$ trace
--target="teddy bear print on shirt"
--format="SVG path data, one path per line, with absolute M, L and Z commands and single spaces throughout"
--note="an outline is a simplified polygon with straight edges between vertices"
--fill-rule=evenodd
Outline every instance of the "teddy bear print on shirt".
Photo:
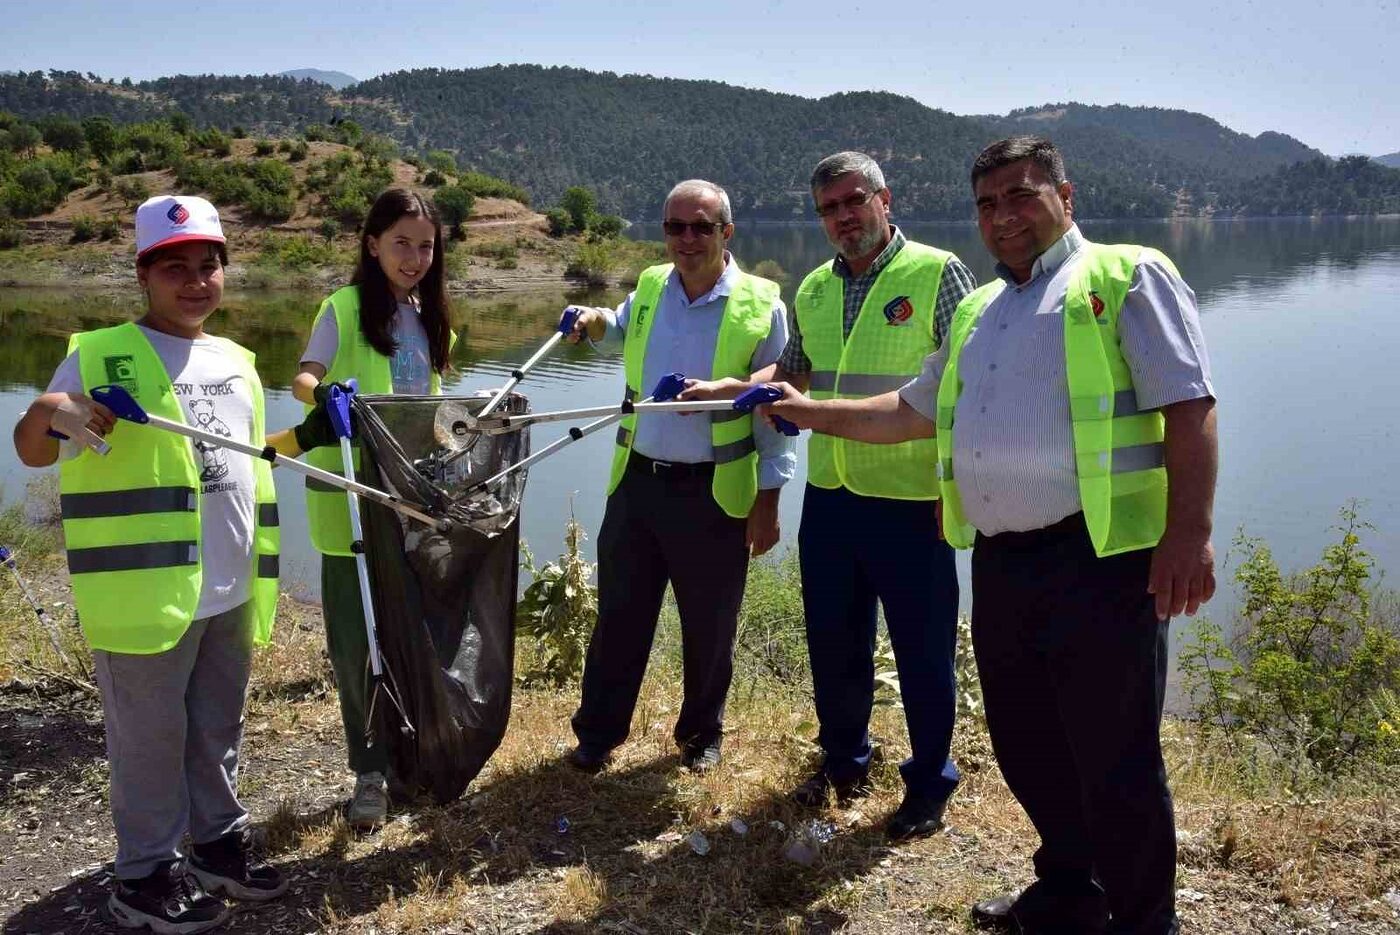
M 205 441 L 196 441 L 194 447 L 199 452 L 203 462 L 203 469 L 200 476 L 201 482 L 207 483 L 221 480 L 229 474 L 229 468 L 226 451 L 221 447 Z M 206 399 L 195 399 L 189 401 L 189 407 L 198 427 L 207 432 L 227 438 L 232 438 L 232 432 L 224 421 L 218 418 L 213 401 Z

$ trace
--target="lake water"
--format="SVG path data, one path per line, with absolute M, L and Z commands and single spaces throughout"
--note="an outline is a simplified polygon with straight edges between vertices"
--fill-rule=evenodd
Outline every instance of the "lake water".
M 1237 528 L 1266 539 L 1285 568 L 1315 561 L 1346 500 L 1360 499 L 1364 517 L 1377 527 L 1364 541 L 1382 569 L 1400 570 L 1400 441 L 1395 422 L 1400 386 L 1400 219 L 1320 220 L 1087 224 L 1084 231 L 1092 240 L 1156 245 L 1173 258 L 1198 295 L 1220 403 L 1221 469 L 1216 512 L 1216 550 L 1224 558 Z M 137 309 L 135 284 L 128 299 L 99 298 L 61 290 L 24 291 L 0 288 L 0 408 L 14 419 L 41 389 L 64 352 L 67 333 L 120 319 Z M 458 343 L 449 389 L 494 388 L 548 336 L 564 303 L 614 304 L 620 292 L 585 295 L 559 293 L 506 299 L 457 299 L 455 317 L 465 332 Z M 315 295 L 231 294 L 209 327 L 254 349 L 268 391 L 270 427 L 299 422 L 301 407 L 286 391 L 321 297 Z M 610 454 L 609 433 L 599 432 L 532 467 L 522 517 L 523 534 L 540 560 L 559 552 L 570 508 L 592 536 L 599 527 Z M 621 395 L 621 359 L 566 346 L 541 364 L 522 387 L 537 410 L 612 403 Z M 731 246 L 743 265 L 774 259 L 790 274 L 788 297 L 803 273 L 831 256 L 821 230 L 813 225 L 741 228 Z M 300 477 L 278 471 L 282 506 L 285 585 L 314 595 L 318 564 L 306 535 Z M 984 282 L 992 271 L 974 228 L 967 225 L 908 225 L 906 235 L 955 251 Z M 0 445 L 0 476 L 6 500 L 15 500 L 36 473 L 19 465 L 10 444 Z M 782 499 L 783 548 L 796 541 L 801 475 Z M 1226 566 L 1212 615 L 1223 619 L 1233 605 Z M 562 427 L 543 426 L 533 436 L 537 448 L 562 434 Z M 655 239 L 660 232 L 641 224 L 629 233 Z

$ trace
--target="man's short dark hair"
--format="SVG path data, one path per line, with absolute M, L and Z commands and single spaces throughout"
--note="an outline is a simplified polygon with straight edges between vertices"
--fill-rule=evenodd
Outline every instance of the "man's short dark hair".
M 1057 187 L 1066 180 L 1063 158 L 1053 143 L 1046 138 L 1024 135 L 1004 139 L 987 146 L 977 157 L 971 169 L 971 181 L 974 191 L 980 178 L 993 171 L 1028 158 L 1042 168 L 1052 184 Z

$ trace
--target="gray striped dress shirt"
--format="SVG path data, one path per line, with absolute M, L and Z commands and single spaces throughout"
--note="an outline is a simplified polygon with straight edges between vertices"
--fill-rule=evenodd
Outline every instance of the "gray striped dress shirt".
M 1074 455 L 1064 352 L 1064 299 L 1071 272 L 1084 255 L 1084 237 L 1075 226 L 1035 261 L 1029 281 L 1017 284 L 1003 266 L 996 268 L 1008 287 L 990 303 L 964 346 L 958 369 L 964 385 L 955 413 L 954 469 L 969 522 L 985 535 L 1043 528 L 1081 510 Z M 1141 410 L 1155 409 L 1178 402 L 1215 395 L 1194 292 L 1182 279 L 1158 262 L 1139 262 L 1119 318 L 1119 337 Z M 946 346 L 927 358 L 921 375 L 899 391 L 904 400 L 932 422 L 936 417 L 936 393 L 947 359 Z

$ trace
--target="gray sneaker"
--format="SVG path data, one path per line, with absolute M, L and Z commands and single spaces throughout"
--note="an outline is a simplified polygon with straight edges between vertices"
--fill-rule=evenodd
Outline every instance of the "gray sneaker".
M 358 775 L 354 793 L 348 809 L 347 819 L 352 828 L 361 831 L 374 831 L 386 822 L 388 801 L 386 779 L 380 771 Z

